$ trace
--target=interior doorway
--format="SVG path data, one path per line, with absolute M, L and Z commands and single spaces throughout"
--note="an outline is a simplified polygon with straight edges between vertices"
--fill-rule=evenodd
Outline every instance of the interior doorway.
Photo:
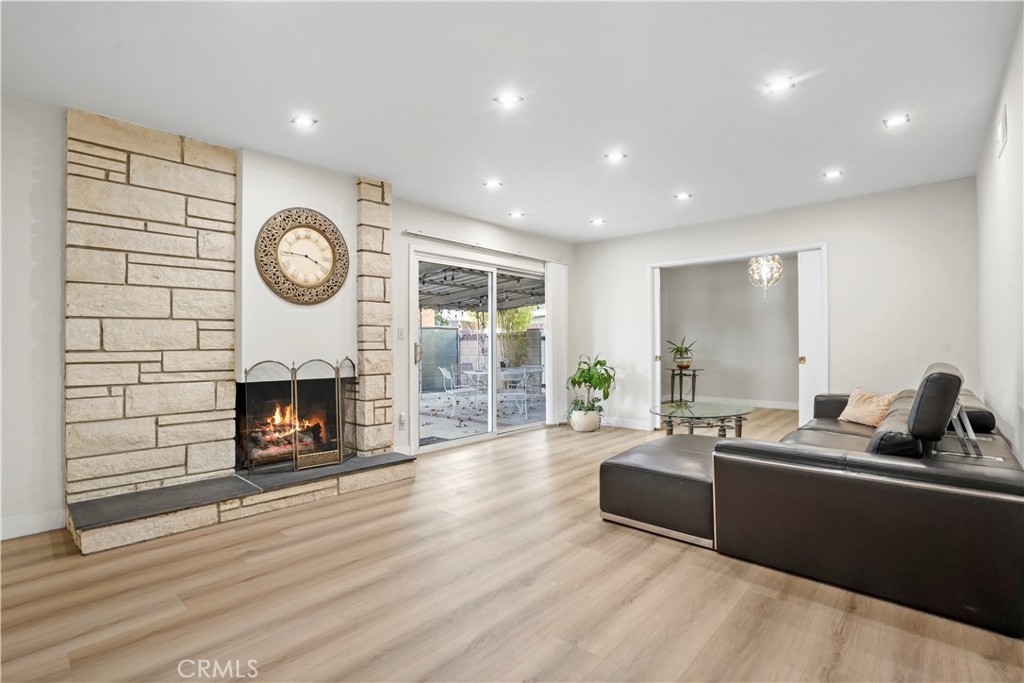
M 414 253 L 412 261 L 415 289 L 413 380 L 418 388 L 412 437 L 416 449 L 524 428 L 545 423 L 547 395 L 545 380 L 545 273 L 459 259 L 453 255 Z
M 826 278 L 824 244 L 653 264 L 650 268 L 652 330 L 651 337 L 652 363 L 651 405 L 670 399 L 742 403 L 763 407 L 799 409 L 801 424 L 813 416 L 813 397 L 828 390 Z M 747 260 L 768 253 L 782 256 L 783 274 L 778 283 L 759 292 L 747 282 Z M 685 334 L 687 343 L 696 342 L 693 367 L 697 372 L 676 372 L 668 341 L 679 343 Z M 673 382 L 677 384 L 675 396 L 669 397 Z M 658 428 L 657 418 L 652 418 L 652 426 Z

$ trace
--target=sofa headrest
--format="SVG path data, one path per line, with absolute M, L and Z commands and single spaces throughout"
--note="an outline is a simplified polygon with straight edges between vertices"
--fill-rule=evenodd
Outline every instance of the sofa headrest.
M 917 391 L 908 420 L 909 431 L 916 438 L 932 442 L 940 440 L 944 435 L 954 406 L 959 395 L 963 380 L 962 375 L 956 367 L 947 363 L 934 363 L 927 368 Z
M 916 392 L 909 390 L 903 390 L 891 405 L 889 411 L 876 428 L 866 452 L 881 454 L 920 458 L 923 453 L 921 440 L 910 433 L 909 423 L 910 415 L 916 396 Z

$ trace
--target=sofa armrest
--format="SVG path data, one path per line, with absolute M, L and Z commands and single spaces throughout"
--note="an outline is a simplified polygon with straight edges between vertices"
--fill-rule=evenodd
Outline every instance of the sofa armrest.
M 783 443 L 740 438 L 729 438 L 716 443 L 714 452 L 716 460 L 720 456 L 728 457 L 734 456 L 746 459 L 812 466 L 827 469 L 842 469 L 847 452 L 846 450 L 787 443 Z
M 828 418 L 837 419 L 846 407 L 850 394 L 827 393 L 815 395 L 813 415 L 814 418 Z
M 995 432 L 997 424 L 995 416 L 991 410 L 975 393 L 967 389 L 962 389 L 960 395 L 960 400 L 966 411 L 970 424 L 975 432 L 988 433 Z M 952 430 L 952 423 L 947 427 L 947 431 Z
M 1020 502 L 1024 503 L 1024 474 L 1014 461 L 1001 463 L 986 461 L 978 462 L 971 458 L 962 458 L 959 463 L 955 457 L 942 460 L 935 458 L 920 459 L 863 453 L 849 453 L 844 463 L 847 472 L 885 477 L 897 482 L 915 482 L 940 485 L 961 489 L 965 494 L 980 491 L 1005 494 L 1019 497 Z

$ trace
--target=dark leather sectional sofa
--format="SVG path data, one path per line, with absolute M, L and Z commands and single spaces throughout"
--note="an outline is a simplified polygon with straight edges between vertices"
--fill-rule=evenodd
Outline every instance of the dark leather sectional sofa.
M 996 429 L 994 416 L 975 395 L 963 391 L 960 371 L 946 363 L 929 366 L 918 389 L 902 392 L 877 428 L 837 420 L 848 397 L 832 394 L 816 398 L 814 419 L 776 443 L 742 438 L 723 439 L 682 434 L 652 441 L 608 459 L 601 467 L 601 515 L 606 519 L 710 547 L 721 553 L 870 594 L 1019 637 L 1024 635 L 1024 472 L 1009 443 Z M 977 437 L 982 456 L 966 455 L 948 420 L 959 397 Z

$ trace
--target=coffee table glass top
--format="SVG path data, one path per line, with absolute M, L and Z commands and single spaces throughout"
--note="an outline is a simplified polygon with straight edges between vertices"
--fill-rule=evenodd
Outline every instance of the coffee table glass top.
M 754 407 L 750 406 L 699 401 L 693 402 L 685 401 L 664 402 L 656 408 L 651 410 L 651 413 L 667 418 L 691 419 L 695 420 L 704 419 L 712 419 L 738 417 L 746 415 L 754 411 Z

